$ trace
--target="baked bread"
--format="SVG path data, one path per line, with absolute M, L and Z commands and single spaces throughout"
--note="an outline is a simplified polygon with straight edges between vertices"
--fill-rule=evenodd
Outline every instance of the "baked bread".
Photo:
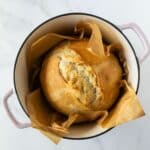
M 71 49 L 72 45 L 76 46 L 77 45 L 82 47 L 82 44 L 86 42 L 86 40 L 82 40 L 78 41 L 71 41 L 73 42 L 65 41 L 58 45 L 48 54 L 44 60 L 41 71 L 40 76 L 40 80 L 43 91 L 47 99 L 51 106 L 59 112 L 67 116 L 71 114 L 79 114 L 86 117 L 80 117 L 80 121 L 95 120 L 99 116 L 97 112 L 102 111 L 109 109 L 116 100 L 120 91 L 119 84 L 122 78 L 122 69 L 117 58 L 112 54 L 106 57 L 104 61 L 96 65 L 90 65 L 77 53 L 75 49 Z M 93 114 L 90 116 L 91 112 Z

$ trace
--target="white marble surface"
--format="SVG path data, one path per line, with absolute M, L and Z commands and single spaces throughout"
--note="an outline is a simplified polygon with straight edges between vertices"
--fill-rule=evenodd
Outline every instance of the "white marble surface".
M 105 18 L 113 22 L 118 25 L 130 22 L 135 22 L 140 25 L 140 26 L 146 34 L 150 40 L 150 15 L 149 11 L 150 1 L 148 0 L 136 1 L 138 0 L 128 0 L 124 1 L 118 0 L 108 0 L 110 1 L 102 0 L 54 0 L 0 0 L 0 72 L 0 149 L 3 150 L 28 150 L 47 150 L 51 149 L 69 150 L 84 149 L 88 150 L 92 149 L 97 150 L 142 150 L 140 149 L 148 150 L 150 146 L 150 116 L 149 118 L 150 110 L 150 94 L 149 89 L 150 77 L 150 57 L 141 65 L 141 78 L 140 87 L 138 95 L 146 113 L 146 116 L 138 120 L 127 123 L 116 128 L 102 136 L 93 139 L 87 140 L 77 141 L 67 140 L 63 140 L 57 146 L 35 130 L 30 128 L 21 130 L 15 128 L 14 126 L 8 118 L 4 110 L 2 103 L 2 99 L 4 95 L 13 85 L 12 79 L 13 73 L 13 67 L 15 58 L 18 50 L 21 44 L 25 38 L 37 25 L 41 23 L 47 19 L 62 13 L 73 12 L 86 12 L 94 14 Z M 12 100 L 12 106 L 14 111 L 18 113 L 22 121 L 24 121 L 24 116 L 20 114 L 20 108 L 15 97 Z M 138 43 L 136 36 L 129 33 L 130 38 L 134 45 L 137 51 L 142 51 L 142 49 Z

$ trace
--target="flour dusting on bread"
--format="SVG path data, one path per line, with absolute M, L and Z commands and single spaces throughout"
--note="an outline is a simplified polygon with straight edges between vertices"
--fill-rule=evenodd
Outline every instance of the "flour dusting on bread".
M 70 49 L 66 49 L 61 53 L 60 58 L 59 69 L 62 76 L 69 86 L 77 91 L 76 94 L 77 99 L 82 103 L 86 105 L 87 104 L 93 103 L 95 101 L 101 98 L 102 97 L 102 93 L 100 87 L 98 86 L 97 77 L 92 68 L 92 67 L 84 63 L 84 62 L 79 54 L 74 51 Z

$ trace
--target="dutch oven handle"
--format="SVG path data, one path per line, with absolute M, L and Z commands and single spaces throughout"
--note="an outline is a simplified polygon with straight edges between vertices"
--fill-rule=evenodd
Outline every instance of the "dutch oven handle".
M 13 93 L 13 89 L 12 89 L 8 91 L 4 97 L 3 101 L 4 107 L 6 111 L 7 114 L 12 122 L 17 128 L 22 129 L 30 127 L 32 125 L 29 123 L 23 123 L 17 120 L 16 118 L 12 113 L 8 103 L 9 98 L 11 97 Z
M 142 64 L 150 54 L 150 44 L 146 36 L 140 27 L 135 23 L 127 23 L 129 24 L 125 24 L 118 27 L 122 30 L 122 31 L 127 29 L 131 29 L 132 31 L 136 33 L 136 34 L 140 40 L 145 50 L 145 54 L 142 55 L 144 56 L 140 56 L 139 59 L 140 64 Z

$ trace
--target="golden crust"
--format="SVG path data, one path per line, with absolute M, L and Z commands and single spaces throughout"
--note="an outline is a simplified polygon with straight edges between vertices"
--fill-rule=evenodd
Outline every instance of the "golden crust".
M 94 111 L 97 111 L 106 110 L 111 107 L 111 106 L 114 102 L 119 94 L 119 90 L 118 85 L 121 78 L 122 71 L 118 61 L 115 57 L 115 56 L 111 54 L 110 56 L 105 58 L 107 60 L 105 60 L 101 63 L 100 64 L 91 66 L 94 71 L 97 78 L 97 80 L 99 88 L 103 87 L 102 88 L 101 95 L 100 99 L 94 101 L 88 105 L 84 103 L 83 103 L 76 97 L 77 93 L 76 89 L 72 88 L 65 80 L 60 71 L 59 64 L 61 60 L 61 54 L 65 52 L 63 51 L 66 49 L 70 49 L 69 47 L 69 43 L 67 42 L 63 42 L 57 46 L 53 51 L 48 54 L 43 63 L 40 75 L 40 79 L 43 91 L 49 102 L 56 110 L 68 116 L 72 113 L 76 113 L 85 115 L 90 113 L 88 112 L 90 112 L 94 113 Z M 96 115 L 92 114 L 90 119 L 88 116 L 88 120 L 93 120 L 93 116 L 96 116 Z M 81 42 L 79 41 L 73 44 L 77 43 L 77 45 Z M 83 118 L 79 120 L 87 120 L 82 117 Z M 78 58 L 76 61 L 80 61 Z M 103 94 L 104 92 L 104 98 L 103 96 L 102 92 Z M 95 114 L 97 114 L 97 112 L 95 112 Z
M 104 99 L 105 100 L 101 101 L 101 107 L 99 107 L 103 110 L 106 110 L 110 108 L 113 105 L 117 98 L 119 94 L 120 90 L 120 83 L 122 79 L 122 69 L 119 63 L 117 58 L 112 54 L 109 55 L 111 56 L 106 57 L 106 59 L 99 64 L 94 66 L 93 67 L 95 71 L 100 79 L 99 80 L 102 87 L 102 88 L 104 95 Z
M 71 111 L 73 113 L 77 112 L 88 111 L 90 109 L 80 103 L 74 95 L 75 90 L 69 87 L 67 83 L 65 82 L 60 73 L 59 67 L 59 63 L 60 59 L 59 55 L 63 49 L 65 45 L 66 44 L 61 44 L 61 46 L 57 47 L 54 51 L 47 56 L 43 63 L 40 75 L 41 84 L 45 95 L 52 106 L 60 112 L 64 114 L 69 115 Z M 59 48 L 60 47 L 62 48 Z M 77 107 L 74 107 L 75 106 Z

